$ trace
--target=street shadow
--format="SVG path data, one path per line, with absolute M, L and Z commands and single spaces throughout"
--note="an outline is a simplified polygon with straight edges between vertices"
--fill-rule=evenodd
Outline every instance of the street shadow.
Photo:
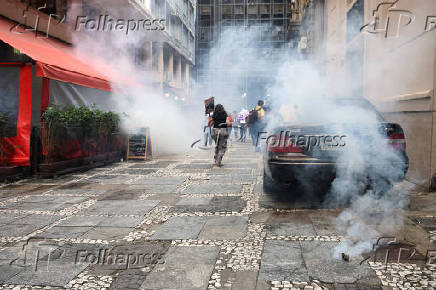
M 290 185 L 280 184 L 275 184 L 266 188 L 262 185 L 262 193 L 259 200 L 259 206 L 263 208 L 278 209 L 311 209 L 332 208 L 324 202 L 330 188 L 330 184 L 314 183 L 314 185 L 310 185 L 294 184 Z

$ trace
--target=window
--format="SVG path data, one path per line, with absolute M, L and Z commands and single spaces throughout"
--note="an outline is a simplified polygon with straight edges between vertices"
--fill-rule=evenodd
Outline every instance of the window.
M 234 8 L 234 14 L 237 15 L 241 15 L 245 14 L 244 12 L 245 10 L 243 5 L 235 5 Z
M 210 6 L 200 6 L 200 14 L 203 15 L 211 15 L 212 7 Z

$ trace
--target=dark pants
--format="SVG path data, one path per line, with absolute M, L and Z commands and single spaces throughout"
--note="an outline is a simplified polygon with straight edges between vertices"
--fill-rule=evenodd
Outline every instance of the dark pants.
M 214 158 L 216 162 L 221 163 L 223 157 L 226 151 L 227 147 L 228 132 L 227 128 L 213 128 L 212 133 L 212 137 L 216 144 L 215 150 L 215 154 Z
M 250 136 L 252 140 L 252 143 L 254 147 L 257 147 L 259 142 L 258 141 L 258 123 L 254 123 L 249 125 L 249 130 Z
M 240 140 L 244 142 L 245 142 L 246 136 L 246 129 L 244 125 L 245 124 L 241 124 L 240 129 Z

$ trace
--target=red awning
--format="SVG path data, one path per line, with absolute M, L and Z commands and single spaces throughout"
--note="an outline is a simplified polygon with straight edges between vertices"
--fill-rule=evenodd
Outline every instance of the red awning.
M 107 67 L 100 67 L 100 70 L 95 69 L 89 65 L 83 57 L 79 57 L 74 54 L 72 47 L 58 40 L 51 38 L 44 38 L 42 34 L 35 38 L 35 32 L 19 33 L 10 30 L 16 23 L 0 17 L 0 40 L 19 50 L 21 53 L 25 54 L 37 62 L 37 76 L 58 80 L 63 82 L 72 83 L 79 85 L 109 91 L 111 90 L 111 80 L 117 82 L 125 84 L 135 84 L 135 82 L 124 77 Z M 98 71 L 105 71 L 104 75 Z

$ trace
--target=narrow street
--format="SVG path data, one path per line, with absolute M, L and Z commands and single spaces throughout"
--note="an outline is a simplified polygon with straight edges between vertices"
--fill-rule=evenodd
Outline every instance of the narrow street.
M 379 289 L 383 286 L 423 289 L 433 289 L 436 285 L 436 264 L 425 265 L 426 246 L 434 250 L 435 226 L 436 196 L 430 193 L 413 194 L 409 211 L 405 213 L 405 227 L 399 239 L 413 244 L 418 252 L 408 260 L 400 254 L 399 264 L 392 248 L 388 268 L 383 264 L 386 254 L 363 261 L 366 257 L 352 258 L 348 261 L 334 258 L 331 251 L 343 237 L 336 230 L 334 220 L 341 209 L 292 209 L 292 204 L 273 202 L 274 197 L 262 195 L 262 160 L 247 143 L 234 143 L 226 154 L 222 168 L 212 167 L 212 151 L 194 151 L 191 155 L 163 156 L 148 162 L 125 162 L 53 179 L 40 179 L 26 180 L 0 188 L 0 289 L 278 289 Z

